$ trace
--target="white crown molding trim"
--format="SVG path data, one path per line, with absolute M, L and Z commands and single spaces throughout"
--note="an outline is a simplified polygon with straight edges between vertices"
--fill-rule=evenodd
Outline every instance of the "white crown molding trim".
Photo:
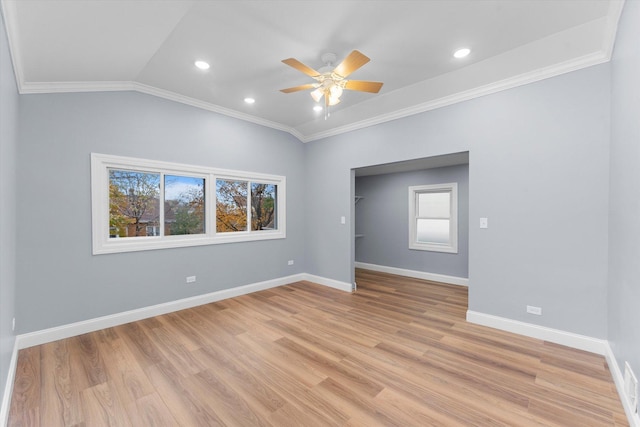
M 640 427 L 640 416 L 631 406 L 625 394 L 624 385 L 624 378 L 611 347 L 607 341 L 605 352 L 605 357 L 614 381 L 616 388 L 629 423 L 631 427 Z
M 355 262 L 355 267 L 363 269 L 381 272 L 414 278 L 438 282 L 469 287 L 468 286 L 469 280 L 465 278 L 434 273 L 431 273 L 418 271 L 379 265 L 360 262 Z
M 602 48 L 608 61 L 610 60 L 612 56 L 620 18 L 625 4 L 625 0 L 612 0 L 609 4 L 609 8 L 606 19 L 607 21 L 604 31 L 603 44 Z
M 128 91 L 133 91 L 135 86 L 133 82 L 121 81 L 96 81 L 92 82 L 23 82 L 21 86 L 20 94 L 37 94 L 60 93 L 93 92 Z
M 26 82 L 22 71 L 17 30 L 11 24 L 16 21 L 15 6 L 13 2 L 0 0 L 9 42 L 10 52 L 19 94 L 75 92 L 112 91 L 134 90 L 211 111 L 289 133 L 304 143 L 329 137 L 428 111 L 537 81 L 608 61 L 611 57 L 616 37 L 618 22 L 622 12 L 625 0 L 614 0 L 610 2 L 602 50 L 598 52 L 528 73 L 520 75 L 468 91 L 455 94 L 375 117 L 325 131 L 307 135 L 302 134 L 298 129 L 229 109 L 169 91 L 156 88 L 136 82 Z
M 226 108 L 207 102 L 169 91 L 132 81 L 99 81 L 95 82 L 37 82 L 21 83 L 19 93 L 25 94 L 65 93 L 86 92 L 129 91 L 134 91 L 139 92 L 221 114 L 252 123 L 282 131 L 289 133 L 300 140 L 303 136 L 294 129 L 276 122 L 271 121 L 237 111 Z
M 514 320 L 506 318 L 468 310 L 466 316 L 466 320 L 471 323 L 494 328 L 530 337 L 563 345 L 569 347 L 594 353 L 605 356 L 606 354 L 608 343 L 604 340 L 551 328 Z
M 16 370 L 17 370 L 18 347 L 17 338 L 14 342 L 13 350 L 11 356 L 7 378 L 4 389 L 3 397 L 0 408 L 0 425 L 5 426 L 7 425 L 10 406 Z
M 476 88 L 447 96 L 371 118 L 310 135 L 304 135 L 295 128 L 247 114 L 173 92 L 136 82 L 33 82 L 25 83 L 19 77 L 18 84 L 20 94 L 33 94 L 79 92 L 130 91 L 135 91 L 177 102 L 289 133 L 304 143 L 326 138 L 440 108 L 542 80 L 605 62 L 610 59 L 611 49 L 601 51 L 538 70 L 505 79 Z M 19 70 L 14 66 L 17 77 Z
M 5 0 L 1 0 L 0 4 L 3 16 L 9 47 L 9 49 L 17 86 L 19 93 L 22 93 L 22 86 L 24 78 L 21 66 L 21 54 L 18 47 L 20 46 L 18 33 L 13 23 L 17 21 L 15 2 L 9 2 Z
M 544 68 L 525 73 L 472 89 L 436 99 L 367 119 L 321 132 L 304 136 L 301 141 L 305 143 L 330 137 L 349 132 L 436 109 L 521 86 L 606 62 L 610 59 L 605 50 L 593 53 Z
M 133 90 L 140 92 L 174 101 L 221 114 L 260 125 L 289 133 L 298 139 L 302 141 L 303 135 L 293 128 L 279 123 L 264 119 L 234 110 L 222 107 L 211 103 L 186 96 L 173 92 L 136 82 L 132 82 Z

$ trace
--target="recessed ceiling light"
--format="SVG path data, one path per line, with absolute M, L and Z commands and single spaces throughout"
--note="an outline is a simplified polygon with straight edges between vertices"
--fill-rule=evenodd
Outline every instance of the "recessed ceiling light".
M 315 105 L 313 108 L 314 111 L 319 112 L 323 110 L 323 107 L 319 105 Z
M 248 97 L 244 99 L 244 102 L 248 104 L 252 104 L 255 103 L 255 99 L 250 97 Z
M 195 61 L 195 66 L 200 69 L 202 70 L 206 70 L 210 68 L 210 64 L 204 61 L 198 60 L 199 61 Z
M 453 55 L 454 57 L 459 59 L 462 58 L 463 58 L 469 55 L 471 51 L 469 48 L 463 48 L 456 50 Z

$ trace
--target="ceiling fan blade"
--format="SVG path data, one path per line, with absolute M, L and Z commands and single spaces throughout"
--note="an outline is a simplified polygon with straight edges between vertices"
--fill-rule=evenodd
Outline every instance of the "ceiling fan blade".
M 363 81 L 355 80 L 348 80 L 343 88 L 350 90 L 367 92 L 372 93 L 378 93 L 384 83 L 380 82 Z
M 317 84 L 304 84 L 306 85 L 302 85 L 294 87 L 279 90 L 282 92 L 285 93 L 290 93 L 304 90 L 316 88 Z
M 287 58 L 289 59 L 282 60 L 282 62 L 314 78 L 318 77 L 321 73 L 307 66 L 294 58 Z
M 365 64 L 371 60 L 368 57 L 356 50 L 354 50 L 334 69 L 334 73 L 335 73 L 344 78 L 345 78 L 353 72 L 361 67 Z

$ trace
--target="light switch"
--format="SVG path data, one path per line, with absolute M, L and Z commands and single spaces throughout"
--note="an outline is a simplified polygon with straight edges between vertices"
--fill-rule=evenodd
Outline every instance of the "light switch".
M 346 218 L 345 216 L 341 216 L 341 220 L 340 218 L 341 224 L 346 224 Z
M 485 229 L 488 228 L 488 218 L 480 218 L 480 227 L 481 229 Z

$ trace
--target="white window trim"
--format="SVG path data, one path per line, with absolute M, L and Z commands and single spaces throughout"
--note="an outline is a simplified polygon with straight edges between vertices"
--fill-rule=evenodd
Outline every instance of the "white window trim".
M 286 238 L 286 177 L 281 176 L 213 168 L 159 161 L 92 153 L 91 158 L 92 237 L 92 250 L 94 255 L 171 248 Z M 128 169 L 138 171 L 198 177 L 206 179 L 205 192 L 206 210 L 205 223 L 206 234 L 168 236 L 142 236 L 133 238 L 109 239 L 109 169 Z M 278 230 L 250 231 L 250 200 L 248 200 L 248 231 L 216 233 L 215 184 L 217 179 L 225 179 L 277 185 L 277 198 L 276 213 Z M 159 224 L 163 224 L 162 217 Z
M 457 183 L 446 183 L 444 184 L 410 186 L 408 190 L 409 198 L 409 249 L 449 253 L 458 253 L 458 206 Z M 429 192 L 451 192 L 450 202 L 451 200 L 450 213 L 450 244 L 424 243 L 416 241 L 417 234 L 416 203 L 418 194 Z

